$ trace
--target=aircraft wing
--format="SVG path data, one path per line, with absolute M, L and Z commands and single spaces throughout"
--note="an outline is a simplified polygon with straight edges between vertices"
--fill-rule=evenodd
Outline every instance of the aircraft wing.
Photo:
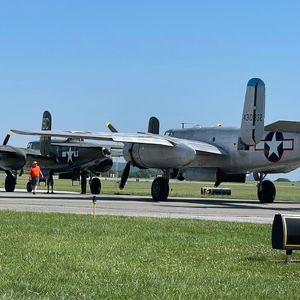
M 14 154 L 12 153 L 17 153 L 16 148 L 5 145 L 0 145 L 0 153 L 10 153 Z
M 11 129 L 11 133 L 23 135 L 51 136 L 60 137 L 78 138 L 85 139 L 104 141 L 109 141 L 127 143 L 148 144 L 165 146 L 172 147 L 177 144 L 184 144 L 192 148 L 197 152 L 207 153 L 211 154 L 222 155 L 228 155 L 225 151 L 219 147 L 205 142 L 199 141 L 189 140 L 176 138 L 172 137 L 146 133 L 118 133 L 96 132 L 70 131 L 55 131 L 49 130 L 45 131 L 41 130 L 37 131 L 21 130 Z
M 193 140 L 189 140 L 176 138 L 169 138 L 167 139 L 175 144 L 183 144 L 187 145 L 192 148 L 198 153 L 206 153 L 220 155 L 227 155 L 228 153 L 226 151 L 219 147 L 215 145 L 210 144 L 206 142 Z
M 161 136 L 156 136 L 151 134 L 141 133 L 118 133 L 96 132 L 74 131 L 55 131 L 49 130 L 45 131 L 41 130 L 37 131 L 23 130 L 10 129 L 10 133 L 14 133 L 22 135 L 43 136 L 65 137 L 86 139 L 104 141 L 110 141 L 126 143 L 154 144 L 168 146 L 172 147 L 172 143 L 168 141 L 168 140 Z
M 279 120 L 281 121 L 277 121 L 266 126 L 264 127 L 265 131 L 282 131 L 291 132 L 300 133 L 300 122 L 296 121 L 289 121 Z

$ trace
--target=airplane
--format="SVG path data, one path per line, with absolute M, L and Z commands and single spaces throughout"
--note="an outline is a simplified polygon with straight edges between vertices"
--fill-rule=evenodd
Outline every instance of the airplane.
M 113 164 L 109 149 L 94 143 L 88 143 L 80 139 L 69 138 L 61 139 L 51 139 L 51 137 L 41 137 L 40 140 L 29 142 L 27 148 L 19 148 L 7 145 L 10 136 L 8 133 L 2 146 L 0 146 L 0 169 L 4 170 L 7 175 L 5 181 L 5 190 L 8 192 L 13 192 L 16 184 L 16 179 L 15 170 L 21 170 L 21 176 L 24 169 L 28 169 L 33 161 L 37 160 L 47 181 L 47 192 L 49 193 L 50 185 L 53 194 L 53 174 L 59 174 L 59 178 L 70 179 L 81 179 L 81 193 L 86 194 L 87 177 L 90 177 L 90 189 L 92 194 L 100 194 L 101 190 L 101 182 L 99 178 L 94 176 L 106 171 L 110 170 Z M 43 112 L 42 127 L 43 131 L 51 130 L 52 117 L 49 111 Z M 29 181 L 26 188 L 29 193 L 31 190 L 31 185 Z
M 258 199 L 262 203 L 272 203 L 276 195 L 276 188 L 272 181 L 265 179 L 267 174 L 282 173 L 290 172 L 300 166 L 300 122 L 288 121 L 278 121 L 268 125 L 264 126 L 265 112 L 265 84 L 260 78 L 253 78 L 248 81 L 245 98 L 240 128 L 218 126 L 214 127 L 198 127 L 167 130 L 164 136 L 159 134 L 159 120 L 154 117 L 149 119 L 148 133 L 120 133 L 113 127 L 112 133 L 102 132 L 60 131 L 49 131 L 46 135 L 51 136 L 81 138 L 95 140 L 120 142 L 124 144 L 123 155 L 127 163 L 124 169 L 119 185 L 121 189 L 125 186 L 131 166 L 136 166 L 142 169 L 152 168 L 162 170 L 163 175 L 154 179 L 151 188 L 151 195 L 154 200 L 167 200 L 169 193 L 169 178 L 175 178 L 179 180 L 204 181 L 215 181 L 215 186 L 219 186 L 222 182 L 246 182 L 246 174 L 253 173 L 254 179 L 258 181 L 257 190 Z M 42 131 L 17 130 L 12 128 L 11 133 L 26 135 L 43 135 Z

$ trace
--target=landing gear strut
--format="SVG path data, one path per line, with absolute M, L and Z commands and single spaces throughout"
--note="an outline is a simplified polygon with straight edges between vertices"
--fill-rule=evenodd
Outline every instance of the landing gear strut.
M 49 176 L 46 181 L 47 185 L 47 191 L 48 195 L 50 192 L 50 188 L 51 188 L 51 192 L 53 195 L 54 191 L 53 189 L 54 187 L 53 173 L 51 170 L 49 173 Z
M 87 178 L 87 173 L 83 171 L 82 173 L 81 171 L 81 194 L 86 194 L 86 190 Z
M 158 201 L 163 201 L 167 200 L 169 193 L 169 182 L 168 178 L 162 177 L 158 177 L 154 179 L 154 180 L 151 187 L 151 193 L 153 200 Z
M 261 203 L 273 203 L 275 199 L 276 193 L 276 189 L 274 183 L 269 180 L 262 180 L 265 178 L 266 174 L 260 174 L 259 177 L 259 182 L 257 188 L 257 195 L 260 202 Z

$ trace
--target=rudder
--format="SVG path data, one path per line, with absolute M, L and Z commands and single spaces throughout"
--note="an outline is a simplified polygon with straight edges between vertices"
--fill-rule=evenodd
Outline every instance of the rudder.
M 246 92 L 243 112 L 241 124 L 240 134 L 240 138 L 243 143 L 248 146 L 254 145 L 260 142 L 263 136 L 264 132 L 265 105 L 265 84 L 261 79 L 257 78 L 253 78 L 248 81 Z
M 40 141 L 40 151 L 42 155 L 49 155 L 50 151 L 51 141 L 51 137 L 49 136 L 41 136 Z M 52 117 L 49 111 L 44 111 L 42 119 L 42 125 L 41 129 L 44 130 L 51 130 L 52 124 Z

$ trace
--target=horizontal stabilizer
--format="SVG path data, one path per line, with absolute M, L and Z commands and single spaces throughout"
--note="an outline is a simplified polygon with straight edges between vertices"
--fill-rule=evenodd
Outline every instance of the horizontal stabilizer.
M 281 131 L 289 132 L 300 133 L 300 122 L 296 121 L 287 121 L 282 120 L 275 122 L 265 126 L 265 131 L 267 131 L 278 132 L 276 131 L 283 132 Z

